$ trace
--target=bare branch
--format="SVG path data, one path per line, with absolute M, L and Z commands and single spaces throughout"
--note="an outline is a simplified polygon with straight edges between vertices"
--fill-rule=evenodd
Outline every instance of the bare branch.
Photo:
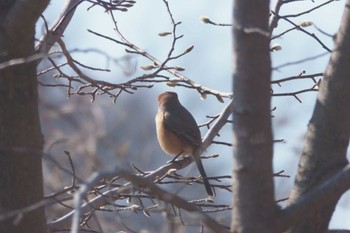
M 283 82 L 287 82 L 289 81 L 301 79 L 301 80 L 310 79 L 311 79 L 316 83 L 315 77 L 323 77 L 323 73 L 318 73 L 306 75 L 304 75 L 304 72 L 301 72 L 300 75 L 294 76 L 289 77 L 281 79 L 271 81 L 271 84 L 279 84 Z
M 205 24 L 210 24 L 216 26 L 227 26 L 232 27 L 232 24 L 222 23 L 217 23 L 212 21 L 212 20 L 205 16 L 201 16 L 200 19 L 201 22 Z
M 20 65 L 26 63 L 32 62 L 33 61 L 40 60 L 47 56 L 44 54 L 35 54 L 33 55 L 25 58 L 21 58 L 13 59 L 12 60 L 0 63 L 0 69 L 3 69 L 11 66 Z
M 285 2 L 286 1 L 280 0 L 278 0 L 275 7 L 274 12 L 277 14 L 275 15 L 274 15 L 269 25 L 269 31 L 272 36 L 272 34 L 274 29 L 278 26 L 278 22 L 280 18 L 276 16 L 279 14 L 280 9 Z
M 307 14 L 322 7 L 338 0 L 330 0 L 328 1 L 323 3 L 319 5 L 308 10 L 304 11 L 300 13 L 295 14 L 291 14 L 282 16 L 283 17 L 289 18 L 303 16 L 301 15 Z
M 116 43 L 127 47 L 127 52 L 137 54 L 142 56 L 150 60 L 154 65 L 155 71 L 151 74 L 149 74 L 142 78 L 143 79 L 157 77 L 161 71 L 165 71 L 177 77 L 177 79 L 172 79 L 171 81 L 175 86 L 179 86 L 183 83 L 187 85 L 186 87 L 191 88 L 197 90 L 201 94 L 210 94 L 220 98 L 232 98 L 232 93 L 226 93 L 214 90 L 201 85 L 186 77 L 179 72 L 176 67 L 172 67 L 165 65 L 170 61 L 176 59 L 186 54 L 191 51 L 186 50 L 182 53 L 174 56 L 173 52 L 175 48 L 175 45 L 178 39 L 182 38 L 182 36 L 176 36 L 176 29 L 179 24 L 175 22 L 169 7 L 168 2 L 164 1 L 166 4 L 168 13 L 171 19 L 173 27 L 172 33 L 173 37 L 172 43 L 168 53 L 167 57 L 164 61 L 160 61 L 150 54 L 137 46 L 126 39 L 120 31 L 118 27 L 117 23 L 114 17 L 113 12 L 111 12 L 111 16 L 115 26 L 115 30 L 121 39 L 121 41 L 115 39 L 90 30 L 87 31 L 98 36 Z M 135 79 L 129 80 L 128 84 L 131 84 L 142 79 L 136 77 Z M 162 82 L 168 81 L 167 79 Z
M 185 210 L 194 214 L 194 216 L 202 221 L 210 228 L 214 231 L 219 232 L 228 232 L 228 229 L 223 226 L 219 224 L 204 213 L 197 207 L 189 203 L 185 200 L 169 192 L 163 190 L 146 180 L 140 177 L 133 175 L 131 175 L 127 172 L 115 168 L 110 171 L 96 173 L 89 178 L 81 187 L 75 195 L 74 199 L 75 209 L 73 216 L 72 229 L 71 233 L 75 233 L 79 232 L 80 226 L 80 221 L 82 214 L 82 202 L 85 198 L 87 191 L 91 189 L 97 181 L 98 182 L 101 178 L 119 176 L 124 178 L 132 183 L 138 187 L 144 187 L 150 193 L 155 196 L 159 199 Z M 119 188 L 119 192 L 123 192 L 123 188 Z
M 284 16 L 280 16 L 276 14 L 276 13 L 272 11 L 273 14 L 278 17 L 282 19 L 283 19 L 291 24 L 295 27 L 299 29 L 301 31 L 313 38 L 323 47 L 326 51 L 331 52 L 331 48 L 330 50 L 314 33 L 311 33 L 302 28 L 301 26 L 296 24 L 286 17 Z
M 350 165 L 347 165 L 344 169 L 325 181 L 317 187 L 303 196 L 298 201 L 282 210 L 280 223 L 275 226 L 279 228 L 277 232 L 283 232 L 296 222 L 315 212 L 324 208 L 324 206 L 338 199 L 344 192 L 350 188 Z
M 287 66 L 295 65 L 300 64 L 305 62 L 314 60 L 330 54 L 329 52 L 326 52 L 313 56 L 301 59 L 301 60 L 294 61 L 279 65 L 273 68 L 273 70 L 278 70 Z
M 57 19 L 55 23 L 51 26 L 44 36 L 40 39 L 40 43 L 36 46 L 36 50 L 38 54 L 39 53 L 47 54 L 52 46 L 61 38 L 65 30 L 72 18 L 74 14 L 76 9 L 81 2 L 84 2 L 81 0 L 66 0 L 66 2 L 63 10 L 61 14 Z

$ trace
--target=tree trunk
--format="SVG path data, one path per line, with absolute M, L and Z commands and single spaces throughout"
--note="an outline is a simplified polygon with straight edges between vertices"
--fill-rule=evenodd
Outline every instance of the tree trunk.
M 346 153 L 349 142 L 350 130 L 350 71 L 349 67 L 350 59 L 350 0 L 348 0 L 345 9 L 340 28 L 336 36 L 334 49 L 331 56 L 324 78 L 321 83 L 316 105 L 311 119 L 308 126 L 308 130 L 304 147 L 302 153 L 296 178 L 295 184 L 290 197 L 290 203 L 292 204 L 298 201 L 304 195 L 330 176 L 339 171 L 347 164 Z M 337 202 L 340 197 L 339 195 L 329 196 L 330 203 L 325 206 L 321 211 L 316 212 L 309 217 L 304 219 L 293 227 L 290 231 L 294 233 L 301 232 L 327 232 L 329 222 Z
M 31 62 L 20 65 L 7 67 L 0 70 L 0 215 L 5 215 L 14 210 L 18 210 L 36 203 L 43 199 L 42 159 L 41 159 L 43 143 L 38 110 L 38 95 L 36 75 L 36 62 Z M 35 24 L 39 16 L 47 5 L 49 1 L 1 1 L 0 6 L 0 63 L 18 58 L 25 58 L 34 54 L 34 44 Z M 46 232 L 45 209 L 42 207 L 28 213 L 1 221 L 0 222 L 0 232 L 17 233 L 27 232 L 32 233 L 41 233 Z
M 272 173 L 272 153 L 273 155 L 270 104 L 271 95 L 270 90 L 271 68 L 269 45 L 270 38 L 268 30 L 269 0 L 235 0 L 234 5 L 233 35 L 234 45 L 234 78 L 233 89 L 234 97 L 233 101 L 234 137 L 233 142 L 234 146 L 233 185 L 233 205 L 231 231 L 235 232 L 260 233 L 274 233 L 273 221 L 278 211 L 274 198 L 274 189 Z

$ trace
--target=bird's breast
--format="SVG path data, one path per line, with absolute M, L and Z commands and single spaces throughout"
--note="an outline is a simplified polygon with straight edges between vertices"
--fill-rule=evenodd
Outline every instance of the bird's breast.
M 160 145 L 163 150 L 167 153 L 175 156 L 183 152 L 186 152 L 183 150 L 187 149 L 184 144 L 179 138 L 178 135 L 167 129 L 166 128 L 164 124 L 164 119 L 163 112 L 158 112 L 156 116 L 156 121 L 157 137 Z

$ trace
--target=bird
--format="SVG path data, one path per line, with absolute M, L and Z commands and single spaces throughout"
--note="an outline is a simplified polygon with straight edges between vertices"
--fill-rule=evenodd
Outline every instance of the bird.
M 201 134 L 198 126 L 193 116 L 179 101 L 177 93 L 173 92 L 165 92 L 158 95 L 158 111 L 155 119 L 156 123 L 157 139 L 163 151 L 176 157 L 171 161 L 173 161 L 179 156 L 192 156 L 192 157 L 196 164 L 203 181 L 207 193 L 211 198 L 213 195 L 213 191 L 208 179 L 201 160 L 200 155 L 195 155 L 196 150 L 201 147 Z

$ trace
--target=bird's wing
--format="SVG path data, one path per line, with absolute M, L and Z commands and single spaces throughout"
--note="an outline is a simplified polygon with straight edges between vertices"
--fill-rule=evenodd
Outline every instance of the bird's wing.
M 183 107 L 182 106 L 181 113 L 182 114 L 176 114 L 168 112 L 164 112 L 164 124 L 167 129 L 173 132 L 179 136 L 185 142 L 195 146 L 199 146 L 201 143 L 201 135 L 197 124 L 195 120 L 192 115 L 188 112 L 188 110 Z

